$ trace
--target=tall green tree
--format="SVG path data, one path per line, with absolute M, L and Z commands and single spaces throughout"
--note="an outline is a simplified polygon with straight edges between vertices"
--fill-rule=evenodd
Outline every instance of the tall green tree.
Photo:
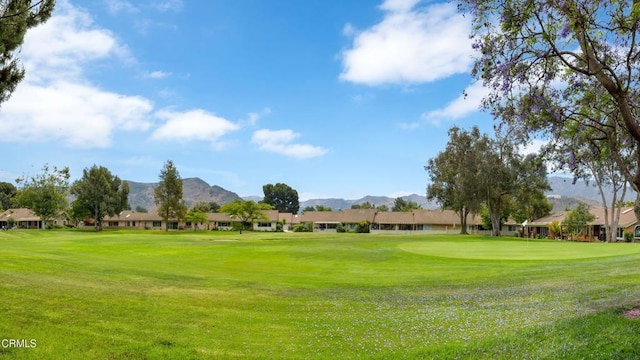
M 2 0 L 0 3 L 0 104 L 8 100 L 20 81 L 22 81 L 25 75 L 25 71 L 17 57 L 17 54 L 24 40 L 27 30 L 47 21 L 50 17 L 55 7 L 55 0 L 42 0 L 38 1 L 24 0 Z
M 42 173 L 31 176 L 24 175 L 16 180 L 19 188 L 16 199 L 20 205 L 30 209 L 41 218 L 43 224 L 49 224 L 51 220 L 60 215 L 68 206 L 67 196 L 69 191 L 69 181 L 70 175 L 69 168 L 65 167 L 60 169 L 56 167 L 50 168 L 46 163 L 42 169 Z
M 94 165 L 90 168 L 84 168 L 82 178 L 73 183 L 71 190 L 71 194 L 76 196 L 72 204 L 73 213 L 77 217 L 91 217 L 95 220 L 96 230 L 102 230 L 103 226 L 103 221 L 106 216 L 114 216 L 129 208 L 128 200 L 129 188 L 128 183 L 121 181 L 119 177 L 112 174 L 106 167 Z
M 207 215 L 207 212 L 203 211 L 200 210 L 196 208 L 192 208 L 187 212 L 185 216 L 185 220 L 190 222 L 192 223 L 192 227 L 195 232 L 198 228 L 198 224 L 207 224 L 209 223 Z
M 183 185 L 182 180 L 177 169 L 172 160 L 167 160 L 159 175 L 160 180 L 158 185 L 154 190 L 154 199 L 155 203 L 158 207 L 158 213 L 165 223 L 165 231 L 168 231 L 168 220 L 173 219 L 179 220 L 183 219 L 187 211 L 187 207 L 183 199 Z
M 586 233 L 587 227 L 589 222 L 595 220 L 595 216 L 590 213 L 588 205 L 584 203 L 579 203 L 576 208 L 569 212 L 563 221 L 562 225 L 565 229 L 569 231 L 573 238 L 581 234 L 588 235 Z
M 13 184 L 6 182 L 0 182 L 0 207 L 2 210 L 6 210 L 12 207 L 12 206 L 15 201 L 14 197 L 15 197 L 17 192 L 17 188 Z
M 640 3 L 631 0 L 613 1 L 542 0 L 538 1 L 498 0 L 459 0 L 459 8 L 468 14 L 473 24 L 473 47 L 478 50 L 472 74 L 483 82 L 491 92 L 483 101 L 483 107 L 510 128 L 512 136 L 524 142 L 536 137 L 547 139 L 560 139 L 570 127 L 594 140 L 606 142 L 612 151 L 610 155 L 617 163 L 619 170 L 638 193 L 634 210 L 640 220 L 640 156 L 635 156 L 632 163 L 625 163 L 622 153 L 630 149 L 638 155 L 640 148 L 640 122 L 638 118 L 640 111 L 640 47 L 637 40 L 640 23 Z
M 264 197 L 263 202 L 268 204 L 280 212 L 291 213 L 297 214 L 299 210 L 299 199 L 297 191 L 284 183 L 277 183 L 275 184 L 267 184 L 263 186 Z
M 436 157 L 429 160 L 425 168 L 429 175 L 430 183 L 427 188 L 427 196 L 428 200 L 437 202 L 445 209 L 453 210 L 460 216 L 461 234 L 467 234 L 467 218 L 469 214 L 478 214 L 483 200 L 479 193 L 477 178 L 478 167 L 483 156 L 482 151 L 486 151 L 489 138 L 485 135 L 480 133 L 479 127 L 473 127 L 471 131 L 466 131 L 454 126 L 449 131 L 449 140 L 444 151 L 438 153 Z
M 415 201 L 407 200 L 404 199 L 400 197 L 399 197 L 394 200 L 394 204 L 392 208 L 392 211 L 401 212 L 409 212 L 416 209 L 421 209 L 421 206 L 416 203 Z
M 543 196 L 543 191 L 549 189 L 545 164 L 539 157 L 532 155 L 524 156 L 519 153 L 516 144 L 504 137 L 498 136 L 497 140 L 493 139 L 486 145 L 490 146 L 482 151 L 483 156 L 478 166 L 477 180 L 480 187 L 480 193 L 487 207 L 492 227 L 492 236 L 500 236 L 503 221 L 515 213 L 515 209 L 525 210 L 523 208 L 536 197 Z
M 242 235 L 242 229 L 251 224 L 257 220 L 267 220 L 267 217 L 264 211 L 274 209 L 271 205 L 264 203 L 257 203 L 251 200 L 244 200 L 238 199 L 230 203 L 227 203 L 221 206 L 220 212 L 229 214 L 234 220 L 240 223 L 240 232 Z

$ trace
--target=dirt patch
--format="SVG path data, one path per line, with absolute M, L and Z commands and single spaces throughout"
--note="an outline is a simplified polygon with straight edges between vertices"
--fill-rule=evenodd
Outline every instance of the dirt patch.
M 640 307 L 636 307 L 624 311 L 623 314 L 626 318 L 635 319 L 640 319 Z

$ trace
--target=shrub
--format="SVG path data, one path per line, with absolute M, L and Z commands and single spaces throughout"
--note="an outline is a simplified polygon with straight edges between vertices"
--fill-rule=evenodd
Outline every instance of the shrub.
M 346 230 L 342 224 L 340 223 L 341 224 L 337 224 L 336 231 L 339 233 L 345 233 L 346 231 Z
M 631 232 L 626 231 L 628 232 L 624 232 L 624 241 L 628 243 L 632 242 L 635 235 Z
M 363 221 L 359 223 L 358 223 L 356 227 L 356 232 L 359 233 L 369 233 L 370 231 L 370 222 L 368 221 Z
M 294 226 L 293 229 L 294 232 L 312 232 L 313 230 L 313 224 L 311 223 L 302 223 Z

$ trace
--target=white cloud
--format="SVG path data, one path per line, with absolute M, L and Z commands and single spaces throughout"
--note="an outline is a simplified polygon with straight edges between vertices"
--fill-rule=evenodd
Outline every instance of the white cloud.
M 550 142 L 547 140 L 533 139 L 525 146 L 521 146 L 519 150 L 520 153 L 524 155 L 537 154 L 539 154 L 541 149 Z
M 162 71 L 153 71 L 151 72 L 145 73 L 144 76 L 145 78 L 156 79 L 162 79 L 167 77 L 172 74 Z
M 41 142 L 60 141 L 69 146 L 86 148 L 105 147 L 111 145 L 113 131 L 147 130 L 151 123 L 146 120 L 152 108 L 152 104 L 142 97 L 126 96 L 104 91 L 90 86 L 71 82 L 59 81 L 45 86 L 28 83 L 20 84 L 10 100 L 4 104 L 0 113 L 0 131 L 3 141 L 30 141 Z M 32 105 L 37 101 L 37 106 Z
M 380 6 L 381 9 L 394 12 L 407 12 L 417 5 L 421 0 L 385 0 Z
M 131 2 L 123 0 L 106 0 L 107 9 L 110 13 L 115 15 L 123 12 L 132 13 L 136 13 L 140 10 L 131 3 Z
M 265 107 L 262 111 L 258 112 L 251 112 L 247 114 L 247 118 L 238 122 L 242 126 L 255 126 L 259 120 L 263 117 L 268 115 L 272 112 L 270 108 L 269 107 Z
M 471 113 L 479 111 L 482 99 L 489 94 L 490 90 L 484 87 L 481 81 L 477 81 L 465 89 L 464 93 L 443 108 L 422 114 L 422 119 L 436 125 L 439 125 L 443 119 L 453 120 L 461 118 Z
M 159 1 L 153 1 L 151 2 L 151 6 L 157 10 L 163 12 L 172 11 L 177 12 L 181 11 L 184 5 L 183 1 L 181 0 L 163 0 Z
M 177 112 L 166 110 L 159 111 L 154 115 L 158 118 L 166 122 L 153 132 L 151 138 L 154 140 L 170 140 L 187 141 L 196 140 L 216 142 L 221 137 L 240 128 L 240 126 L 226 119 L 219 117 L 200 109 L 183 112 Z
M 324 155 L 327 151 L 327 150 L 321 147 L 304 144 L 299 144 L 291 143 L 301 135 L 289 129 L 281 130 L 274 130 L 262 129 L 254 132 L 251 142 L 259 146 L 257 147 L 262 150 L 279 154 L 290 157 L 301 159 L 316 157 Z
M 26 34 L 21 54 L 26 70 L 31 81 L 47 81 L 47 80 L 82 76 L 83 68 L 89 62 L 114 56 L 126 61 L 131 59 L 125 46 L 121 45 L 109 30 L 96 28 L 91 17 L 87 12 L 74 7 L 63 1 L 59 5 L 59 11 L 44 24 L 30 30 Z
M 468 72 L 472 62 L 472 54 L 471 41 L 468 36 L 471 30 L 470 21 L 462 16 L 457 10 L 455 5 L 450 3 L 434 4 L 416 9 L 419 0 L 387 0 L 379 7 L 385 11 L 384 19 L 379 23 L 355 35 L 352 48 L 345 50 L 342 54 L 343 70 L 340 76 L 342 80 L 370 85 L 377 85 L 398 83 L 405 84 L 430 82 L 456 74 Z M 355 33 L 353 26 L 347 24 L 343 30 L 344 34 Z
M 90 84 L 83 75 L 83 68 L 92 61 L 124 55 L 123 48 L 108 30 L 95 28 L 89 14 L 72 6 L 67 1 L 60 1 L 55 14 L 48 22 L 27 32 L 21 54 L 26 71 L 26 77 L 0 111 L 0 131 L 3 135 L 1 141 L 61 142 L 65 145 L 86 148 L 111 146 L 114 131 L 146 130 L 151 125 L 147 118 L 152 109 L 151 101 L 141 97 L 123 95 L 103 90 Z

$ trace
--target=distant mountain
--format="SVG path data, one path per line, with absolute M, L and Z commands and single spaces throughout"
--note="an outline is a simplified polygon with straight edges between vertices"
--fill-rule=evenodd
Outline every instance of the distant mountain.
M 311 199 L 300 202 L 300 209 L 306 208 L 304 207 L 321 205 L 326 207 L 330 207 L 334 210 L 339 210 L 350 209 L 352 205 L 362 204 L 368 202 L 375 206 L 385 205 L 392 209 L 394 204 L 395 198 L 383 196 L 366 196 L 362 198 L 353 200 L 347 200 L 338 198 L 320 199 Z M 416 194 L 406 196 L 402 196 L 403 199 L 409 201 L 414 201 L 423 208 L 428 209 L 434 209 L 438 207 L 438 205 L 427 200 L 425 196 L 421 196 Z
M 580 180 L 574 183 L 572 178 L 553 176 L 548 179 L 552 189 L 546 193 L 555 210 L 562 210 L 566 208 L 574 208 L 578 202 L 584 202 L 591 205 L 601 205 L 601 198 L 597 188 L 592 184 L 587 184 Z M 189 206 L 198 201 L 208 202 L 215 202 L 222 204 L 233 201 L 240 198 L 237 194 L 215 185 L 211 186 L 200 178 L 183 179 L 183 197 Z M 350 209 L 352 205 L 361 204 L 367 202 L 376 206 L 385 205 L 392 208 L 395 198 L 383 196 L 366 196 L 359 199 L 347 200 L 340 198 L 312 199 L 300 202 L 300 209 L 310 206 L 322 205 L 337 210 Z M 130 187 L 129 202 L 134 210 L 138 205 L 150 210 L 155 209 L 154 192 L 157 183 L 141 183 L 128 181 Z M 426 209 L 437 209 L 440 205 L 428 201 L 425 196 L 414 194 L 401 197 L 405 200 L 415 202 Z M 632 190 L 628 190 L 625 200 L 634 200 L 636 195 Z M 262 201 L 262 196 L 246 196 L 244 200 Z M 611 198 L 611 189 L 607 188 L 607 199 Z
M 567 197 L 580 198 L 601 203 L 602 199 L 599 191 L 594 183 L 587 183 L 581 180 L 579 180 L 574 183 L 573 178 L 569 177 L 552 176 L 548 178 L 552 190 L 545 193 L 548 195 L 559 195 L 563 197 Z M 626 193 L 625 200 L 632 201 L 636 199 L 636 193 L 629 187 Z M 608 202 L 612 197 L 613 189 L 609 186 L 605 186 L 605 191 Z M 618 194 L 619 197 L 622 194 Z
M 236 193 L 227 190 L 217 185 L 211 186 L 203 180 L 199 178 L 187 178 L 183 180 L 183 200 L 190 206 L 197 202 L 215 202 L 219 204 L 228 203 L 240 198 Z M 132 209 L 141 206 L 149 210 L 157 208 L 154 201 L 154 190 L 158 184 L 156 183 L 141 183 L 130 181 L 126 181 L 129 185 L 130 189 L 129 196 L 129 203 Z

